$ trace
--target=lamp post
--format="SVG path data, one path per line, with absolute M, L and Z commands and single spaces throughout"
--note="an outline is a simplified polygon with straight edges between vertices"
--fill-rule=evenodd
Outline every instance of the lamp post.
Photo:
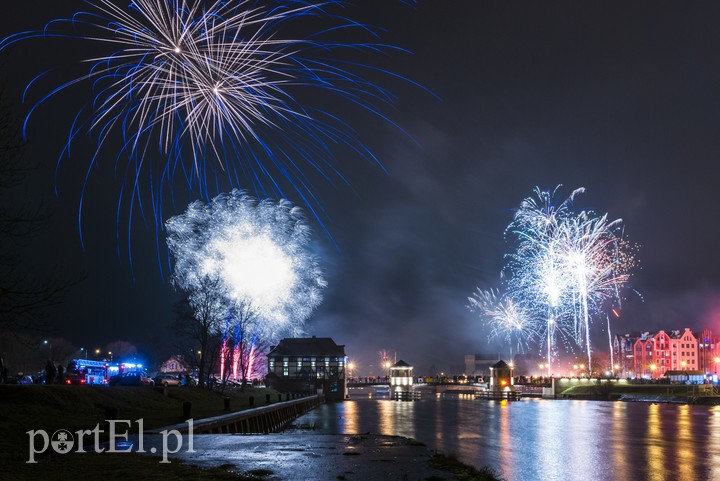
M 86 361 L 88 359 L 87 350 L 83 347 L 80 348 L 81 353 L 84 353 Z
M 44 339 L 43 344 L 48 345 L 49 349 L 49 359 L 52 363 L 53 358 L 52 353 L 52 343 L 49 341 Z

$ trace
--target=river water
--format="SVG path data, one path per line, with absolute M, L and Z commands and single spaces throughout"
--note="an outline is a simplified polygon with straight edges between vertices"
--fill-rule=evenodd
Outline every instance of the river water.
M 720 406 L 704 406 L 614 402 L 526 399 L 514 402 L 478 400 L 466 395 L 427 395 L 419 401 L 401 402 L 378 398 L 364 390 L 350 390 L 351 399 L 342 403 L 326 404 L 297 419 L 296 424 L 312 424 L 321 433 L 344 434 L 370 433 L 411 437 L 442 453 L 455 456 L 465 463 L 478 467 L 489 466 L 507 481 L 597 480 L 638 481 L 672 480 L 689 481 L 720 480 Z

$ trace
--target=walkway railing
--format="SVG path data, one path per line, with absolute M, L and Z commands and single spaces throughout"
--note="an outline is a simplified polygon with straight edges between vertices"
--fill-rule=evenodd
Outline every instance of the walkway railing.
M 193 434 L 221 434 L 230 433 L 253 434 L 265 434 L 280 431 L 296 418 L 323 403 L 325 398 L 321 395 L 313 395 L 307 397 L 260 407 L 193 421 Z M 149 433 L 159 434 L 161 431 L 176 430 L 182 433 L 187 433 L 189 428 L 187 422 L 147 431 Z

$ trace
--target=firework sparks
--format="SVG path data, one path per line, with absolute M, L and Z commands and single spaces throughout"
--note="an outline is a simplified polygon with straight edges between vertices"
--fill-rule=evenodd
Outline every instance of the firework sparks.
M 490 328 L 489 339 L 499 338 L 507 342 L 510 347 L 510 359 L 513 359 L 513 345 L 519 353 L 524 350 L 537 334 L 531 322 L 529 314 L 524 307 L 507 296 L 502 296 L 498 290 L 482 290 L 478 288 L 472 297 L 468 297 L 468 308 L 479 315 L 482 320 L 487 323 Z
M 110 0 L 86 0 L 90 10 L 48 23 L 43 30 L 17 33 L 0 42 L 0 50 L 37 38 L 72 39 L 89 42 L 103 49 L 104 54 L 84 61 L 82 74 L 53 88 L 31 108 L 22 132 L 38 106 L 63 91 L 85 85 L 93 87 L 87 105 L 80 110 L 70 130 L 67 143 L 58 162 L 68 157 L 71 145 L 86 130 L 97 138 L 96 154 L 89 161 L 80 203 L 80 215 L 91 169 L 98 164 L 104 145 L 120 140 L 122 152 L 109 154 L 125 181 L 118 203 L 118 212 L 128 202 L 128 236 L 134 209 L 145 210 L 142 194 L 149 187 L 152 211 L 158 227 L 163 225 L 163 203 L 179 181 L 205 200 L 219 183 L 253 190 L 258 197 L 287 197 L 285 190 L 294 191 L 320 221 L 318 204 L 310 187 L 312 172 L 330 181 L 345 181 L 334 164 L 330 146 L 344 146 L 367 160 L 377 161 L 349 126 L 322 105 L 339 105 L 338 98 L 388 121 L 379 109 L 394 102 L 394 94 L 367 79 L 371 74 L 401 77 L 352 60 L 356 52 L 377 53 L 396 48 L 377 42 L 376 31 L 332 12 L 343 6 L 336 0 L 314 2 L 195 0 L 132 0 L 126 10 Z M 328 35 L 345 30 L 361 31 L 372 39 L 372 43 L 334 42 Z M 28 85 L 24 98 L 41 85 L 53 72 L 39 76 Z M 302 101 L 310 90 L 317 103 L 310 105 Z M 291 29 L 298 37 L 288 38 L 285 33 Z
M 198 201 L 191 204 L 185 213 L 167 220 L 168 246 L 175 262 L 172 280 L 175 285 L 186 291 L 192 291 L 207 278 L 217 278 L 225 294 L 229 315 L 242 323 L 252 318 L 263 322 L 263 335 L 274 337 L 283 332 L 297 333 L 305 320 L 321 302 L 321 291 L 326 285 L 316 258 L 309 250 L 309 229 L 299 209 L 283 200 L 276 203 L 268 200 L 259 202 L 238 190 L 218 196 L 208 204 Z M 253 325 L 251 333 L 243 333 L 252 336 L 257 334 Z
M 563 224 L 560 236 L 563 252 L 564 271 L 570 276 L 571 281 L 568 287 L 572 292 L 579 317 L 575 324 L 576 339 L 584 342 L 588 359 L 588 369 L 592 373 L 592 363 L 590 333 L 590 319 L 592 311 L 597 311 L 606 299 L 613 297 L 629 277 L 625 267 L 617 263 L 621 260 L 615 253 L 620 249 L 619 238 L 616 233 L 620 228 L 622 220 L 608 221 L 607 216 L 593 217 L 591 212 L 582 212 L 577 215 L 567 219 Z
M 620 290 L 628 280 L 635 260 L 622 236 L 622 220 L 609 221 L 607 215 L 597 216 L 591 211 L 572 212 L 571 208 L 576 196 L 584 192 L 583 188 L 575 190 L 566 200 L 557 202 L 559 187 L 552 191 L 535 190 L 536 198 L 530 197 L 523 201 L 507 231 L 513 234 L 518 243 L 517 250 L 509 256 L 507 270 L 509 274 L 508 291 L 512 298 L 522 299 L 535 323 L 543 323 L 547 342 L 548 375 L 551 374 L 552 359 L 557 350 L 558 337 L 565 342 L 571 339 L 586 350 L 589 370 L 592 370 L 590 331 L 593 314 L 600 311 L 608 299 L 620 300 Z

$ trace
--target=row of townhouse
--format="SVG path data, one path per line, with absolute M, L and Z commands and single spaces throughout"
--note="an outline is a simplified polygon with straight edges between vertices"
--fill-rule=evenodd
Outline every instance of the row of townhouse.
M 619 372 L 623 377 L 650 378 L 656 379 L 665 376 L 667 371 L 693 371 L 704 374 L 717 374 L 720 361 L 720 340 L 709 329 L 705 329 L 701 332 L 693 332 L 688 328 L 680 330 L 634 333 L 615 336 L 613 349 Z

